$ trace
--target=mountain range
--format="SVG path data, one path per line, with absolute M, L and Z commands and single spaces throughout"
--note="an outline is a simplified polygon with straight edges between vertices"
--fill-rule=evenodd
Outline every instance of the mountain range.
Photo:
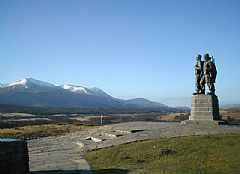
M 164 110 L 176 110 L 176 108 L 171 108 L 161 103 L 155 102 L 142 98 L 137 98 L 126 100 L 115 98 L 109 95 L 99 88 L 95 87 L 91 88 L 87 88 L 82 86 L 66 84 L 62 85 L 55 85 L 50 83 L 35 79 L 31 78 L 24 78 L 26 79 L 19 80 L 13 83 L 5 84 L 0 84 L 0 104 L 21 105 L 25 106 L 48 107 L 79 107 L 102 108 L 156 108 Z

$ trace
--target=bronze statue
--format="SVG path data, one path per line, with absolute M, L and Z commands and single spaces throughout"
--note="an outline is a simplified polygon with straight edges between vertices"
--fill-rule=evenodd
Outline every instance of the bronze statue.
M 203 86 L 201 86 L 201 83 L 200 83 L 203 76 L 203 61 L 201 61 L 201 56 L 202 55 L 198 54 L 196 56 L 196 62 L 197 60 L 195 67 L 195 84 L 196 90 L 195 88 L 196 92 L 193 94 L 204 94 L 205 92 L 205 85 Z
M 208 87 L 210 92 L 207 94 L 215 94 L 215 88 L 214 84 L 216 79 L 217 72 L 214 60 L 214 59 L 208 56 L 210 55 L 206 53 L 204 56 L 204 61 L 201 61 L 201 55 L 197 55 L 196 60 L 197 58 L 197 62 L 195 66 L 196 84 L 196 93 L 193 94 L 205 94 L 205 85 L 206 83 Z

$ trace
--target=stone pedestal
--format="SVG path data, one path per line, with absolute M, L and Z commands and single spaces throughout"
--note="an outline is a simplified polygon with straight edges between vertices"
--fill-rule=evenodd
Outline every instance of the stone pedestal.
M 24 141 L 13 139 L 0 139 L 0 173 L 3 174 L 28 174 L 29 172 L 29 159 L 28 152 L 27 143 Z
M 199 95 L 193 95 L 192 98 L 191 109 L 191 113 L 188 120 L 182 122 L 183 124 L 190 123 L 198 123 L 196 124 L 203 123 L 210 123 L 210 124 L 215 123 L 217 124 L 219 120 L 220 122 L 219 108 L 218 97 L 215 95 L 197 94 Z

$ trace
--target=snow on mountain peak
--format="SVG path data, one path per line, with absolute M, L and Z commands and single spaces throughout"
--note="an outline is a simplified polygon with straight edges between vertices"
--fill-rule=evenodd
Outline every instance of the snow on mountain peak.
M 65 84 L 60 86 L 61 87 L 64 89 L 68 90 L 72 92 L 84 94 L 95 96 L 107 97 L 111 97 L 102 90 L 101 89 L 96 87 L 90 88 L 88 88 L 80 86 L 74 85 Z
M 40 90 L 48 88 L 54 87 L 61 88 L 67 90 L 71 92 L 83 94 L 95 96 L 111 98 L 111 96 L 106 93 L 101 89 L 97 87 L 87 88 L 82 86 L 76 85 L 65 84 L 63 85 L 55 85 L 50 83 L 35 79 L 27 77 L 27 78 L 19 80 L 13 83 L 5 84 L 0 84 L 0 88 L 10 87 L 11 88 L 18 88 L 23 89 L 21 88 L 32 89 L 36 89 Z
M 19 80 L 15 81 L 17 82 L 11 83 L 5 86 L 9 86 L 22 85 L 26 85 L 27 81 L 27 79 L 23 79 Z
M 16 82 L 4 85 L 7 87 L 11 87 L 20 86 L 26 88 L 27 88 L 32 85 L 42 86 L 47 87 L 54 87 L 55 85 L 42 81 L 27 77 L 27 78 L 19 80 L 16 81 Z
M 61 86 L 62 88 L 70 91 L 73 92 L 79 93 L 88 94 L 87 90 L 85 88 L 81 86 L 69 85 L 70 84 L 65 84 Z
M 89 89 L 96 92 L 99 91 L 103 91 L 99 88 L 97 87 L 93 87 Z

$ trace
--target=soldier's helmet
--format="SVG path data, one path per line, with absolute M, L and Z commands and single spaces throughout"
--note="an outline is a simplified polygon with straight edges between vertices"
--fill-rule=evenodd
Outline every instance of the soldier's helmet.
M 204 56 L 205 61 L 206 60 L 210 60 L 209 54 L 207 52 Z
M 196 57 L 197 60 L 201 59 L 201 55 L 199 54 L 197 54 Z

